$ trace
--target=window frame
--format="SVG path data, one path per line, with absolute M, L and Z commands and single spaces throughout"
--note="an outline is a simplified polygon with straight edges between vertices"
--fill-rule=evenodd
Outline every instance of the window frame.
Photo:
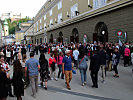
M 44 20 L 46 20 L 46 15 L 44 15 Z
M 60 10 L 62 7 L 62 0 L 60 0 L 57 5 L 58 6 L 58 10 Z
M 75 11 L 78 11 L 78 4 L 77 3 L 75 4 L 71 7 L 71 18 L 77 17 L 76 16 L 76 15 Z M 73 10 L 74 8 L 75 10 Z M 76 8 L 77 9 L 75 9 L 75 8 Z
M 49 14 L 51 17 L 53 13 L 52 8 L 49 12 Z
M 62 13 L 58 14 L 58 23 L 61 23 L 62 15 Z

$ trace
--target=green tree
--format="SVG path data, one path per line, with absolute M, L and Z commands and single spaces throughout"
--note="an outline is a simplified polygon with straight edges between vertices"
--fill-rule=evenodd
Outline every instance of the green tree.
M 9 34 L 15 34 L 15 31 L 19 31 L 20 29 L 19 28 L 20 24 L 24 22 L 29 22 L 27 21 L 31 20 L 27 15 L 26 17 L 21 19 L 17 21 L 13 21 L 11 24 L 11 19 L 7 19 L 9 28 Z

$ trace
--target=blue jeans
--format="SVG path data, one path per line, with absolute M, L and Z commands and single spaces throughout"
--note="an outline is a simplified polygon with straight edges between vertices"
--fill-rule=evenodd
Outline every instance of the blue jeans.
M 86 82 L 87 77 L 86 73 L 87 69 L 80 69 L 81 79 L 81 80 L 82 83 Z
M 59 69 L 58 76 L 59 79 L 60 77 L 60 75 L 62 71 L 62 65 L 58 65 Z M 64 74 L 62 72 L 61 78 L 63 79 L 64 78 Z

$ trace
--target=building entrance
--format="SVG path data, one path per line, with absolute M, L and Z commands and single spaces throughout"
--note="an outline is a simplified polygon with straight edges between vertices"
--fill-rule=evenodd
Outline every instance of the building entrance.
M 108 29 L 105 23 L 104 22 L 100 22 L 96 25 L 95 29 L 95 33 L 93 35 L 93 41 L 102 42 L 103 43 L 108 42 Z
M 77 28 L 74 28 L 72 32 L 72 36 L 70 36 L 70 42 L 77 43 L 79 43 L 79 34 Z

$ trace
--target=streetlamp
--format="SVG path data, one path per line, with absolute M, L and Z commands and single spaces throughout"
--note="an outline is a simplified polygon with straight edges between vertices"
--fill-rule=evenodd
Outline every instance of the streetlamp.
M 105 35 L 105 31 L 102 31 L 102 35 Z
M 105 47 L 105 31 L 102 31 L 103 43 Z

